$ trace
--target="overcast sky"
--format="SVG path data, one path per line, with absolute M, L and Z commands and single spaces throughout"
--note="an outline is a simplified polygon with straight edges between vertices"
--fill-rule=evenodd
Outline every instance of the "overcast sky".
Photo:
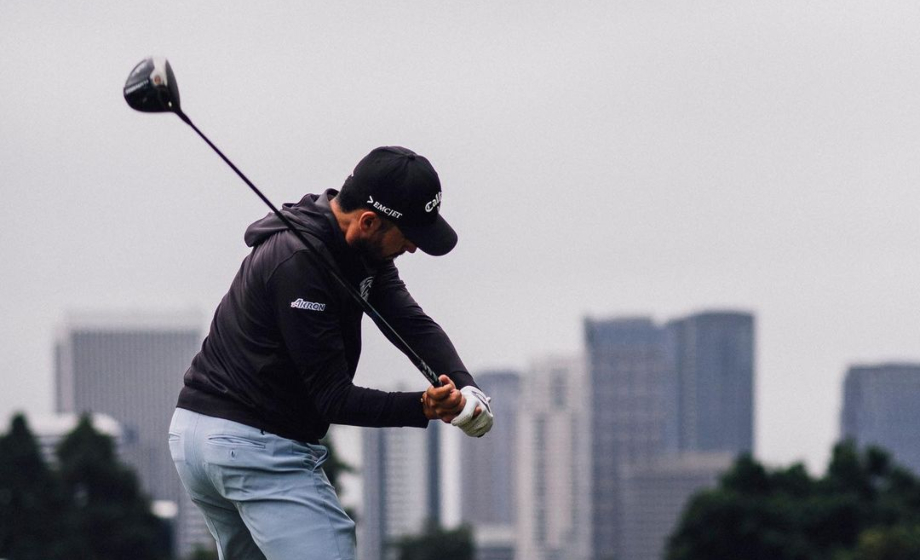
M 834 1 L 386 2 L 64 2 L 0 0 L 0 155 L 2 287 L 0 337 L 0 417 L 18 409 L 37 414 L 52 411 L 53 333 L 69 311 L 200 311 L 203 329 L 246 252 L 243 229 L 268 210 L 178 117 L 135 113 L 122 100 L 122 85 L 135 64 L 148 55 L 166 56 L 176 72 L 184 111 L 277 204 L 341 184 L 358 160 L 376 145 L 402 144 L 428 156 L 442 177 L 444 215 L 460 233 L 459 247 L 445 258 L 409 255 L 398 263 L 410 289 L 426 310 L 445 327 L 473 372 L 492 367 L 524 368 L 533 357 L 581 351 L 583 319 L 647 314 L 660 321 L 708 309 L 752 310 L 757 318 L 756 447 L 759 457 L 776 465 L 804 459 L 813 471 L 822 470 L 839 429 L 842 379 L 848 364 L 920 359 L 920 102 L 920 4 L 914 1 Z M 369 386 L 424 385 L 423 378 L 366 324 L 369 340 L 357 381 Z

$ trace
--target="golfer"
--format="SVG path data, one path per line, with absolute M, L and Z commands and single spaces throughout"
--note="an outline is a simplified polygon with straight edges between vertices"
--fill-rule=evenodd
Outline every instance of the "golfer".
M 319 442 L 332 423 L 371 427 L 426 427 L 431 419 L 449 422 L 475 438 L 489 432 L 493 419 L 488 398 L 479 390 L 444 331 L 416 303 L 400 278 L 393 260 L 417 249 L 434 256 L 446 254 L 456 245 L 457 235 L 440 214 L 442 197 L 439 177 L 427 159 L 403 147 L 381 147 L 362 158 L 339 192 L 331 189 L 284 206 L 282 212 L 312 244 L 312 252 L 272 213 L 246 230 L 245 241 L 252 248 L 215 313 L 209 333 L 187 372 L 169 431 L 169 447 L 184 487 L 204 514 L 223 560 L 355 559 L 355 524 L 346 514 L 321 467 L 328 452 Z M 416 392 L 387 392 L 353 385 L 360 352 L 362 308 L 328 273 L 332 267 L 361 294 L 439 376 L 443 386 Z M 372 371 L 383 371 L 380 363 Z

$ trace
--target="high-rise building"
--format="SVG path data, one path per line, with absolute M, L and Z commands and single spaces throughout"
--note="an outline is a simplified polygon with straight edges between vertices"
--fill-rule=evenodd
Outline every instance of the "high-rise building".
M 841 418 L 841 430 L 843 439 L 851 439 L 861 446 L 877 446 L 891 453 L 896 462 L 920 475 L 920 439 L 917 432 L 920 419 L 920 364 L 891 363 L 875 365 L 862 365 L 849 367 L 844 383 L 843 408 Z
M 407 428 L 362 429 L 362 459 L 363 507 L 358 518 L 358 557 L 367 560 L 392 560 L 396 552 L 389 545 L 401 537 L 423 533 L 427 523 L 440 519 L 440 489 L 441 479 L 439 471 L 440 424 L 433 421 L 427 429 Z
M 676 527 L 688 499 L 702 489 L 715 486 L 720 475 L 730 467 L 735 455 L 729 453 L 692 453 L 666 454 L 641 463 L 623 466 L 620 472 L 622 483 L 622 508 L 629 514 L 624 517 L 622 550 L 624 559 L 635 560 L 662 560 L 667 540 Z
M 517 509 L 517 558 L 529 560 L 588 560 L 590 555 L 591 505 L 590 489 L 591 469 L 589 426 L 589 391 L 583 357 L 550 357 L 534 361 L 528 368 L 520 386 L 520 400 L 524 405 L 519 407 L 517 437 L 515 448 L 518 492 Z
M 664 386 L 671 364 L 667 351 L 665 332 L 649 318 L 625 318 L 599 321 L 585 320 L 585 329 L 588 363 L 592 442 L 591 447 L 591 510 L 592 549 L 595 560 L 623 559 L 622 529 L 624 513 L 619 505 L 622 491 L 619 471 L 623 465 L 639 462 L 662 453 L 664 449 L 665 403 Z
M 671 529 L 662 527 L 664 517 L 644 515 L 649 509 L 673 512 L 673 504 L 640 503 L 635 497 L 653 465 L 700 463 L 699 454 L 750 452 L 753 448 L 754 319 L 750 314 L 731 312 L 703 312 L 659 326 L 647 317 L 585 322 L 591 401 L 592 518 L 592 553 L 594 560 L 633 560 L 638 550 L 651 551 L 655 546 L 638 544 L 639 535 L 662 535 Z M 651 501 L 661 494 L 648 493 Z M 702 480 L 698 475 L 686 480 Z M 696 459 L 681 459 L 688 454 Z M 643 528 L 636 523 L 650 524 Z
M 666 428 L 668 450 L 680 452 L 726 451 L 736 453 L 753 451 L 754 320 L 752 314 L 733 312 L 707 312 L 672 321 L 666 325 L 673 365 L 673 379 L 668 383 L 669 405 Z
M 517 372 L 506 370 L 478 372 L 475 377 L 478 385 L 495 403 L 493 410 L 495 416 L 492 430 L 481 438 L 471 438 L 463 435 L 460 443 L 461 515 L 463 521 L 471 525 L 476 540 L 477 558 L 481 560 L 509 560 L 513 558 L 516 493 L 515 476 L 516 457 L 515 447 L 518 431 L 518 403 L 520 396 L 520 377 Z
M 214 546 L 203 518 L 188 498 L 179 480 L 166 443 L 168 428 L 182 382 L 183 375 L 201 344 L 200 317 L 191 314 L 173 315 L 136 314 L 130 315 L 85 314 L 69 317 L 59 330 L 55 347 L 55 409 L 61 413 L 103 413 L 115 419 L 121 427 L 123 440 L 122 457 L 137 472 L 144 491 L 155 501 L 173 501 L 178 507 L 177 553 L 184 557 L 197 545 Z

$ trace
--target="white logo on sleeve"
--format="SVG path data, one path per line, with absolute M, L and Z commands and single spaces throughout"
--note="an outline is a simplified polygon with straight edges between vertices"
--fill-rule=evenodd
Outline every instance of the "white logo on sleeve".
M 369 276 L 362 281 L 359 286 L 360 296 L 361 294 L 362 299 L 367 300 L 374 281 L 374 276 Z
M 303 309 L 317 311 L 324 311 L 326 307 L 326 303 L 321 303 L 306 301 L 300 298 L 299 298 L 291 303 L 291 308 Z

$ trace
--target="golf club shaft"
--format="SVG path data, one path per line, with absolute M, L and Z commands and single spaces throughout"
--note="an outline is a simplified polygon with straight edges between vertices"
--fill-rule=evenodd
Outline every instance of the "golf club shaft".
M 368 301 L 363 298 L 354 287 L 349 284 L 330 264 L 326 269 L 331 275 L 359 304 L 368 315 L 379 325 L 389 333 L 405 353 L 409 355 L 415 365 L 434 387 L 442 386 L 438 376 Z M 284 224 L 320 262 L 324 262 L 323 257 L 314 249 L 303 235 L 241 171 L 203 134 L 181 110 L 173 111 L 199 135 L 272 211 Z

